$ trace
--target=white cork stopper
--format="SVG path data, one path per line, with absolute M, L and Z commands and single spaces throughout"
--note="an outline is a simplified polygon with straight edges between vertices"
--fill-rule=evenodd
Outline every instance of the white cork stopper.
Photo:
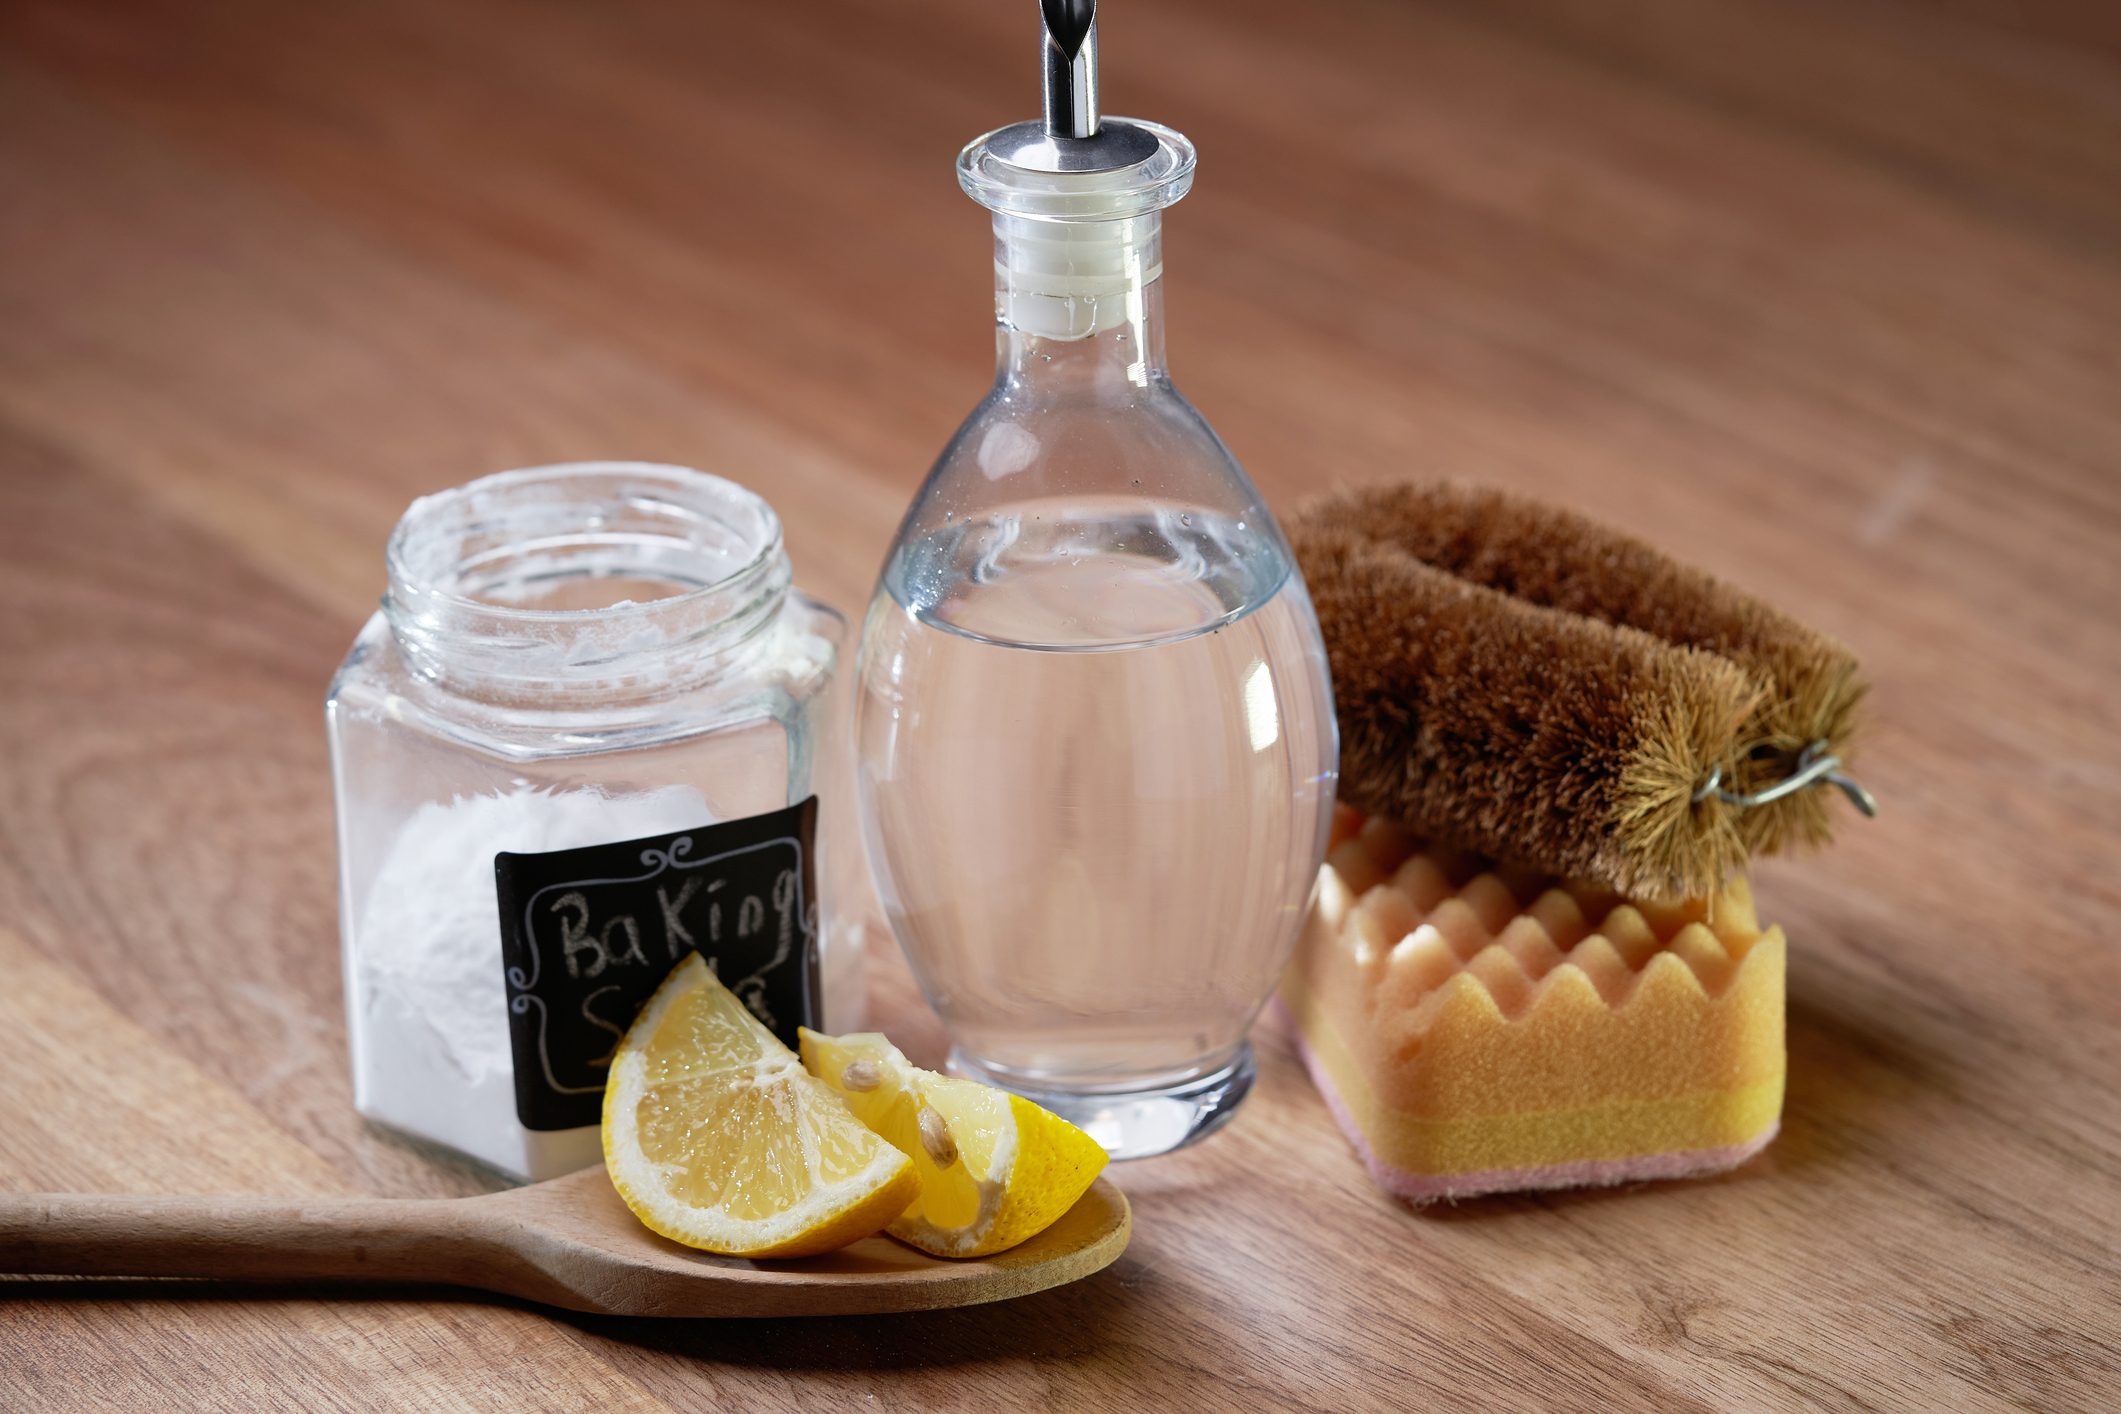
M 1135 119 L 1105 118 L 1094 149 L 1047 136 L 1037 124 L 1020 124 L 976 138 L 959 154 L 958 176 L 965 191 L 994 213 L 998 317 L 1010 328 L 1039 337 L 1077 340 L 1115 329 L 1138 317 L 1143 288 L 1160 276 L 1160 213 L 1189 190 L 1196 161 L 1191 143 L 1169 128 Z M 1112 167 L 1082 167 L 1084 160 L 1114 153 L 1126 160 Z
M 1161 275 L 1159 216 L 1155 214 L 1105 221 L 1054 221 L 999 214 L 994 219 L 998 318 L 1011 328 L 1043 338 L 1082 340 L 1141 319 L 1142 290 Z

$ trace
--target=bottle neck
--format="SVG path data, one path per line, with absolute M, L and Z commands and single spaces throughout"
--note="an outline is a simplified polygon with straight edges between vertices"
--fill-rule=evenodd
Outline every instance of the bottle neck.
M 1161 214 L 1153 213 L 1104 221 L 1054 221 L 998 213 L 994 218 L 998 379 L 1003 385 L 1061 389 L 1077 383 L 1098 391 L 1125 384 L 1143 388 L 1165 376 L 1165 356 L 1162 311 Z

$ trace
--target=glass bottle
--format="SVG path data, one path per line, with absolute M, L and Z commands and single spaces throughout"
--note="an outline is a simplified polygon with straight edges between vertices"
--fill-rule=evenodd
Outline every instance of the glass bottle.
M 714 956 L 732 987 L 741 931 L 767 937 L 764 906 L 755 920 L 711 912 L 727 879 L 703 867 L 718 832 L 819 800 L 792 835 L 816 827 L 813 916 L 795 921 L 816 947 L 815 970 L 797 982 L 837 1028 L 859 1023 L 859 931 L 872 906 L 854 835 L 842 616 L 793 589 L 779 521 L 766 501 L 731 481 L 679 467 L 585 462 L 500 473 L 413 503 L 389 542 L 384 603 L 358 635 L 326 698 L 338 822 L 343 957 L 356 1108 L 372 1121 L 456 1149 L 516 1179 L 539 1179 L 599 1161 L 597 1049 L 582 1051 L 586 1080 L 565 1100 L 576 1112 L 557 1127 L 521 1108 L 519 1029 L 574 1002 L 599 1024 L 572 1028 L 605 1049 L 687 942 Z M 636 847 L 591 887 L 556 894 L 538 929 L 568 928 L 579 894 L 578 955 L 545 957 L 545 974 L 581 973 L 579 994 L 562 996 L 544 982 L 532 1007 L 497 898 L 499 853 L 550 861 L 564 851 L 649 842 L 682 831 L 700 850 L 662 850 L 672 884 L 646 908 L 604 904 L 630 877 L 651 875 Z
M 1159 1153 L 1201 1136 L 1228 1118 L 1254 1074 L 1246 1033 L 1293 948 L 1321 860 L 1336 782 L 1337 740 L 1324 654 L 1309 598 L 1280 531 L 1244 471 L 1171 381 L 1164 362 L 1161 212 L 1190 187 L 1195 152 L 1184 136 L 1158 125 L 1086 114 L 1095 34 L 1056 37 L 1048 20 L 1048 123 L 1023 123 L 974 140 L 957 162 L 963 189 L 994 213 L 998 368 L 993 386 L 948 444 L 904 518 L 865 621 L 859 671 L 857 768 L 865 838 L 886 912 L 919 981 L 950 1033 L 954 1069 L 1028 1096 L 1082 1125 L 1119 1158 Z

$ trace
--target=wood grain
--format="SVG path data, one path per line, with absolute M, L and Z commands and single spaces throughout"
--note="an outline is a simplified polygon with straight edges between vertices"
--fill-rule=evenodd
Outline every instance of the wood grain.
M 1107 102 L 1181 126 L 1204 152 L 1199 186 L 1166 227 L 1173 368 L 1278 505 L 1320 486 L 1409 473 L 1477 476 L 1618 520 L 1846 639 L 1878 683 L 1862 773 L 1886 811 L 1827 855 L 1772 863 L 1755 891 L 1791 936 L 1790 1094 L 1783 1138 L 1725 1180 L 1407 1213 L 1371 1190 L 1271 1024 L 1260 1027 L 1261 1084 L 1231 1128 L 1193 1151 L 1120 1169 L 1137 1228 L 1119 1265 L 1074 1287 L 964 1312 L 738 1326 L 566 1316 L 424 1291 L 258 1294 L 202 1284 L 37 1282 L 0 1287 L 0 1388 L 32 1407 L 1062 1407 L 2099 1409 L 2121 1385 L 2121 849 L 2121 34 L 2105 6 L 1972 0 L 1429 3 L 1112 0 L 1104 24 Z M 986 222 L 949 179 L 958 144 L 1031 108 L 1028 15 L 994 3 L 749 5 L 17 0 L 0 6 L 0 720 L 0 1176 L 9 1188 L 446 1196 L 480 1191 L 478 1172 L 359 1123 L 345 1074 L 321 692 L 381 584 L 382 538 L 411 496 L 506 466 L 605 454 L 690 462 L 749 481 L 781 508 L 803 582 L 845 608 L 863 602 L 899 508 L 988 375 Z M 929 1046 L 935 1033 L 896 958 L 875 961 L 876 1014 Z

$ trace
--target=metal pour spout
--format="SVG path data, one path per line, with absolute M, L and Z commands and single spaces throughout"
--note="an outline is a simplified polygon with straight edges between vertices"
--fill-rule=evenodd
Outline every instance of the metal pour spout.
M 1096 0 L 1041 0 L 1043 51 L 1043 129 L 1052 138 L 1087 139 L 1098 135 L 1100 124 L 1097 83 Z
M 1163 129 L 1120 117 L 1105 119 L 1100 115 L 1097 70 L 1096 0 L 1041 0 L 1043 113 L 1040 120 L 1016 123 L 981 137 L 960 158 L 977 169 L 980 164 L 1000 164 L 1016 171 L 1087 177 L 1136 169 L 1160 155 Z M 966 188 L 977 196 L 982 181 L 975 174 Z M 1185 165 L 1190 173 L 1190 147 Z

